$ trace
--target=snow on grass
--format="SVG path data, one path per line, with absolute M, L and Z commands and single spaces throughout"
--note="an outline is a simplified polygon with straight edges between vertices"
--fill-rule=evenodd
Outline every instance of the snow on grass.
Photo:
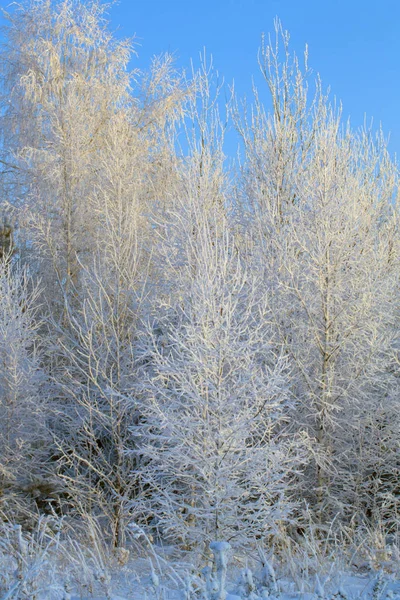
M 221 541 L 210 544 L 212 558 L 206 567 L 195 552 L 184 554 L 173 547 L 163 547 L 154 545 L 143 531 L 136 528 L 136 542 L 140 536 L 141 544 L 132 542 L 130 549 L 110 550 L 94 528 L 86 540 L 73 539 L 65 534 L 63 520 L 40 519 L 35 529 L 29 533 L 23 531 L 20 526 L 4 523 L 0 525 L 0 600 L 264 600 L 268 598 L 272 600 L 400 600 L 399 554 L 396 548 L 388 548 L 379 566 L 376 561 L 376 552 L 363 552 L 375 558 L 375 563 L 358 561 L 351 555 L 346 561 L 341 555 L 340 560 L 329 554 L 321 557 L 316 571 L 314 558 L 293 553 L 292 560 L 296 564 L 297 574 L 279 559 L 259 549 L 252 557 L 235 557 L 231 544 Z

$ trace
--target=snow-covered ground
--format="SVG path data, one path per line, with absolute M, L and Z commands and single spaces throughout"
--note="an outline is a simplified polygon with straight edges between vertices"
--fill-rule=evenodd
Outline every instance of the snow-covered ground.
M 43 521 L 30 536 L 25 535 L 19 526 L 3 525 L 0 540 L 0 600 L 248 600 L 279 599 L 374 600 L 400 600 L 400 554 L 396 545 L 377 551 L 358 550 L 352 554 L 341 552 L 324 556 L 309 552 L 302 555 L 294 553 L 284 561 L 262 552 L 237 557 L 234 548 L 224 542 L 216 542 L 210 545 L 210 561 L 200 560 L 198 554 L 184 554 L 173 547 L 160 547 L 147 542 L 131 546 L 131 550 L 121 549 L 112 553 L 100 539 L 93 537 L 92 543 L 86 544 L 63 536 Z

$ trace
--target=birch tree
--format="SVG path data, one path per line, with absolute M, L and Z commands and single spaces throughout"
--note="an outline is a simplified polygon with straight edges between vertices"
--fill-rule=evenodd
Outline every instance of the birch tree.
M 147 77 L 127 68 L 134 53 L 131 40 L 117 40 L 109 30 L 105 15 L 106 5 L 99 1 L 81 2 L 77 0 L 25 1 L 10 14 L 6 14 L 5 40 L 1 59 L 4 109 L 2 120 L 4 179 L 9 200 L 14 206 L 23 204 L 24 228 L 30 249 L 35 248 L 42 263 L 42 283 L 58 291 L 58 303 L 62 305 L 64 296 L 70 301 L 79 291 L 79 274 L 81 266 L 89 263 L 102 227 L 95 218 L 98 214 L 92 203 L 93 190 L 98 190 L 105 161 L 115 164 L 117 158 L 107 154 L 114 151 L 119 159 L 122 155 L 112 144 L 118 143 L 118 131 L 132 162 L 136 164 L 135 185 L 140 180 L 142 186 L 138 211 L 142 214 L 149 213 L 149 203 L 162 196 L 162 187 L 173 174 L 171 148 L 166 131 L 179 116 L 185 92 L 178 74 L 174 73 L 171 57 L 158 57 Z
M 83 3 L 73 0 L 25 2 L 7 17 L 8 25 L 5 29 L 6 40 L 2 60 L 4 93 L 8 96 L 7 108 L 3 117 L 3 134 L 8 157 L 4 162 L 9 170 L 9 160 L 14 163 L 17 177 L 22 181 L 25 200 L 29 201 L 30 242 L 40 249 L 45 265 L 44 273 L 51 277 L 51 285 L 59 287 L 61 294 L 70 297 L 72 287 L 78 284 L 78 266 L 90 252 L 94 226 L 87 198 L 96 176 L 96 157 L 111 115 L 118 106 L 126 101 L 129 84 L 129 74 L 126 68 L 131 50 L 129 41 L 116 42 L 108 31 L 103 17 L 104 7 L 98 2 Z M 12 199 L 14 204 L 22 197 Z
M 148 197 L 149 190 L 158 190 L 162 201 L 163 185 L 174 177 L 172 159 L 169 179 L 152 181 L 154 150 L 152 156 L 148 156 L 139 126 L 132 127 L 133 112 L 120 109 L 112 118 L 98 154 L 98 179 L 93 186 L 89 199 L 97 230 L 93 240 L 92 260 L 81 266 L 81 295 L 71 304 L 66 305 L 67 315 L 60 327 L 54 318 L 50 328 L 56 333 L 49 339 L 48 352 L 58 396 L 62 399 L 61 427 L 56 431 L 60 457 L 60 473 L 74 499 L 75 508 L 82 514 L 93 513 L 102 518 L 113 545 L 124 546 L 128 521 L 138 514 L 134 505 L 138 490 L 137 472 L 140 461 L 127 452 L 133 447 L 131 431 L 140 417 L 140 406 L 135 401 L 137 381 L 136 348 L 140 323 L 154 291 L 153 241 L 147 212 L 151 203 Z M 162 146 L 160 123 L 142 123 L 151 130 L 152 140 Z M 152 205 L 154 215 L 160 209 Z
M 331 106 L 322 93 L 318 81 L 314 97 L 308 98 L 308 84 L 296 58 L 290 57 L 288 38 L 277 23 L 277 43 L 263 46 L 260 56 L 261 67 L 272 96 L 273 113 L 268 117 L 260 101 L 256 100 L 253 121 L 241 127 L 248 159 L 244 167 L 243 192 L 253 239 L 252 256 L 258 255 L 267 286 L 274 292 L 271 302 L 279 345 L 289 355 L 293 371 L 292 390 L 302 404 L 298 416 L 300 428 L 308 431 L 316 439 L 312 451 L 315 461 L 314 476 L 310 475 L 319 517 L 325 519 L 337 511 L 352 514 L 356 495 L 363 492 L 355 483 L 363 458 L 358 452 L 361 442 L 357 435 L 366 414 L 371 415 L 387 396 L 394 383 L 388 368 L 396 332 L 394 325 L 394 304 L 398 265 L 397 233 L 394 197 L 397 184 L 397 172 L 388 154 L 382 135 L 374 139 L 367 130 L 356 133 L 342 124 L 340 111 Z M 283 58 L 280 62 L 279 37 L 283 38 Z
M 129 393 L 135 380 L 133 364 L 135 330 L 140 306 L 146 294 L 152 247 L 148 214 L 165 196 L 164 190 L 175 173 L 170 137 L 174 121 L 178 118 L 186 92 L 169 56 L 155 60 L 151 72 L 137 86 L 135 98 L 131 89 L 132 76 L 127 67 L 132 54 L 131 41 L 115 41 L 104 18 L 105 4 L 95 1 L 64 0 L 49 2 L 27 0 L 8 16 L 2 59 L 3 90 L 9 96 L 2 120 L 4 173 L 7 177 L 10 204 L 19 207 L 20 239 L 25 235 L 31 272 L 42 275 L 43 303 L 49 311 L 46 316 L 45 365 L 53 382 L 53 399 L 51 409 L 57 416 L 54 433 L 60 462 L 59 469 L 79 512 L 92 511 L 106 518 L 107 528 L 115 545 L 123 544 L 125 532 L 125 507 L 135 485 L 130 475 L 132 463 L 124 459 L 126 427 L 135 420 L 121 398 Z

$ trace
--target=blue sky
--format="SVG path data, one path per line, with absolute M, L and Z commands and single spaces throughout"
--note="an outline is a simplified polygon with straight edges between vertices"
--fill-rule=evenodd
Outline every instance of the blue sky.
M 237 93 L 250 95 L 252 77 L 258 73 L 257 52 L 262 32 L 272 32 L 274 17 L 279 16 L 285 29 L 290 31 L 292 48 L 300 55 L 306 43 L 309 47 L 309 63 L 313 70 L 320 73 L 324 86 L 331 86 L 331 94 L 343 102 L 344 115 L 350 115 L 352 124 L 356 127 L 362 125 L 366 116 L 369 123 L 372 116 L 375 127 L 381 123 L 385 133 L 391 135 L 390 150 L 400 155 L 400 0 L 201 0 L 122 0 L 110 10 L 111 28 L 119 27 L 118 36 L 136 35 L 139 57 L 135 64 L 144 68 L 150 64 L 151 56 L 164 51 L 174 52 L 179 67 L 190 68 L 190 58 L 198 63 L 199 54 L 205 46 L 208 54 L 212 54 L 215 66 L 229 84 L 234 78 Z

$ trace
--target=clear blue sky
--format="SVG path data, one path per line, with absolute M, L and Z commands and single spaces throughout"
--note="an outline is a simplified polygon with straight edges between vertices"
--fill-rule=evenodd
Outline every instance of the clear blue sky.
M 152 55 L 166 51 L 175 53 L 178 66 L 189 68 L 191 57 L 196 62 L 204 46 L 213 57 L 215 66 L 229 83 L 234 79 L 237 93 L 250 95 L 252 76 L 257 74 L 257 52 L 262 32 L 273 32 L 273 19 L 279 16 L 285 29 L 289 30 L 293 49 L 301 56 L 306 42 L 309 47 L 309 63 L 313 70 L 320 73 L 324 86 L 331 86 L 331 93 L 342 101 L 345 115 L 350 115 L 354 126 L 360 126 L 367 115 L 368 123 L 372 116 L 377 127 L 381 122 L 386 134 L 391 134 L 390 150 L 400 156 L 400 0 L 201 0 L 121 0 L 111 9 L 110 16 L 112 28 L 120 27 L 118 35 L 125 36 L 137 35 L 139 59 L 135 63 L 142 68 L 148 66 Z

